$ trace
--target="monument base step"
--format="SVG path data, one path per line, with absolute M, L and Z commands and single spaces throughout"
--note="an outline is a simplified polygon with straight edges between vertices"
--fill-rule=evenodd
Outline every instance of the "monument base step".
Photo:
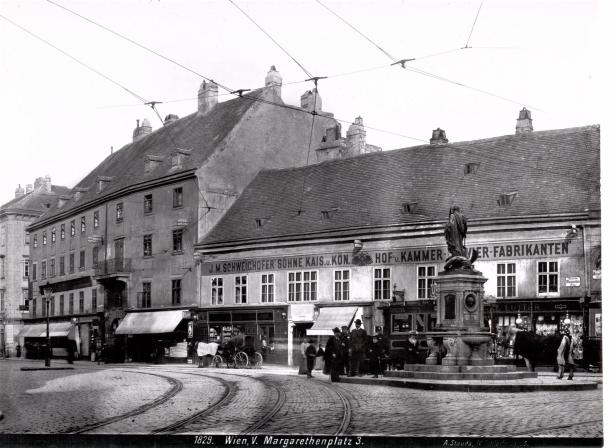
M 472 366 L 468 365 L 462 366 L 457 365 L 451 366 L 435 365 L 415 364 L 404 364 L 404 371 L 419 372 L 429 372 L 452 373 L 508 373 L 517 372 L 515 365 L 500 365 Z
M 403 371 L 386 371 L 384 377 L 401 378 L 407 378 L 431 380 L 494 380 L 499 381 L 524 379 L 531 378 L 537 378 L 537 372 L 470 372 L 466 373 L 462 372 L 439 372 L 435 371 L 431 372 L 409 371 L 401 370 Z

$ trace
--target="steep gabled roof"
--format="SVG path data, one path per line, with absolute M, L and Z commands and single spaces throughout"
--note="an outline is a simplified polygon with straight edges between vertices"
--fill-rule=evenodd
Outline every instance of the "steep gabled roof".
M 50 193 L 32 191 L 19 197 L 17 197 L 6 203 L 0 206 L 0 213 L 5 212 L 18 211 L 21 213 L 27 213 L 29 212 L 34 215 L 39 215 L 56 205 L 57 199 L 58 196 L 67 194 L 70 192 L 70 188 L 56 185 L 52 185 Z
M 282 237 L 360 227 L 367 228 L 447 219 L 450 205 L 459 205 L 469 219 L 585 212 L 591 209 L 599 210 L 599 125 L 567 129 L 536 132 L 442 145 L 425 145 L 326 162 L 302 168 L 262 171 L 246 189 L 222 219 L 199 244 L 205 246 L 218 243 Z M 261 219 L 261 227 L 256 224 L 256 219 Z M 403 210 L 406 202 L 410 210 Z
M 39 218 L 37 222 L 49 219 L 61 213 L 66 213 L 92 201 L 101 199 L 132 185 L 154 180 L 185 171 L 190 171 L 198 168 L 221 147 L 222 142 L 255 102 L 254 98 L 263 98 L 263 88 L 242 97 L 219 103 L 205 114 L 195 113 L 169 123 L 161 128 L 128 144 L 110 155 L 76 185 L 72 191 L 82 191 L 78 200 L 70 200 L 61 209 L 55 204 L 46 214 Z M 178 149 L 189 150 L 180 168 L 172 169 L 172 158 L 177 154 Z M 148 174 L 145 169 L 146 158 L 150 156 L 159 161 Z M 99 193 L 97 186 L 99 178 L 109 179 L 108 185 Z

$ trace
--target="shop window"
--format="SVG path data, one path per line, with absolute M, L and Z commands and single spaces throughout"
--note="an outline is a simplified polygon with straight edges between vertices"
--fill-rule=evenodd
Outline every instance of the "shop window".
M 93 228 L 95 228 L 95 229 L 99 227 L 99 212 L 98 210 L 93 212 Z
M 98 304 L 97 303 L 97 289 L 95 288 L 94 287 L 91 291 L 91 306 L 92 312 L 96 312 Z
M 152 234 L 148 234 L 150 235 L 144 235 L 143 240 L 143 256 L 146 257 L 152 256 Z
M 65 275 L 65 257 L 63 256 L 62 255 L 59 259 L 59 275 L 61 276 Z
M 172 282 L 172 305 L 179 305 L 181 302 L 181 290 L 182 292 L 181 283 L 181 279 L 173 279 Z
M 497 266 L 497 297 L 516 297 L 516 263 L 499 263 Z
M 317 271 L 300 271 L 296 272 L 288 272 L 288 301 L 313 301 L 317 300 Z
M 235 303 L 238 304 L 242 303 L 246 303 L 247 299 L 247 278 L 246 274 L 241 276 L 235 276 Z
M 177 187 L 179 188 L 174 188 L 173 193 L 173 207 L 175 208 L 182 207 L 183 205 L 183 188 L 181 187 Z
M 274 302 L 274 273 L 270 273 L 266 274 L 261 274 L 261 302 L 265 303 Z
M 122 222 L 124 217 L 123 208 L 123 203 L 121 202 L 116 204 L 116 222 Z
M 345 300 L 349 300 L 350 273 L 350 269 L 345 269 L 341 270 L 334 270 L 334 300 L 338 301 Z
M 65 224 L 61 224 L 60 231 L 60 236 L 61 240 L 64 240 L 65 238 Z
M 54 226 L 51 231 L 51 242 L 52 244 L 56 242 L 56 230 Z
M 400 314 L 392 314 L 391 319 L 391 333 L 406 333 L 412 330 L 419 332 L 423 332 L 428 330 L 429 320 L 430 315 L 427 313 L 404 313 Z
M 150 308 L 151 306 L 151 282 L 143 282 L 142 285 L 142 294 L 140 306 L 143 308 Z
M 148 194 L 144 196 L 144 214 L 147 214 L 152 213 L 153 209 L 153 198 L 152 194 Z
M 544 261 L 542 262 L 538 262 L 538 294 L 549 294 L 551 293 L 556 294 L 558 293 L 559 278 L 558 263 L 557 261 Z
M 374 268 L 374 300 L 389 300 L 391 297 L 391 268 Z
M 79 313 L 83 314 L 84 312 L 85 300 L 84 295 L 84 291 L 79 291 Z
M 59 309 L 60 307 L 59 313 L 60 315 L 64 315 L 64 295 L 60 295 L 59 300 Z
M 182 239 L 183 230 L 181 229 L 175 229 L 177 230 L 173 230 L 172 234 L 173 242 L 173 252 L 180 252 L 183 250 Z
M 218 305 L 223 304 L 223 277 L 215 277 L 211 279 L 211 305 Z
M 436 274 L 436 266 L 418 266 L 418 284 L 417 295 L 418 299 L 426 299 L 430 298 L 432 287 Z

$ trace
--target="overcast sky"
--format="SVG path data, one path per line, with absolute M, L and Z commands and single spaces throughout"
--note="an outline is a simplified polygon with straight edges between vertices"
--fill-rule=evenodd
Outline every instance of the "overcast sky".
M 346 121 L 362 115 L 366 125 L 427 141 L 436 126 L 446 130 L 450 142 L 513 134 L 518 113 L 523 105 L 532 111 L 535 130 L 555 129 L 599 123 L 597 76 L 598 61 L 605 57 L 598 49 L 605 17 L 596 1 L 485 0 L 426 1 L 321 1 L 396 58 L 418 58 L 407 65 L 506 98 L 507 100 L 391 66 L 386 55 L 314 0 L 236 2 L 314 76 L 331 76 L 319 84 L 325 110 Z M 72 186 L 108 155 L 112 146 L 117 149 L 130 142 L 136 119 L 148 118 L 155 128 L 162 126 L 155 114 L 124 90 L 0 18 L 0 83 L 3 175 L 0 179 L 0 204 L 12 198 L 17 184 L 32 183 L 37 176 L 50 175 L 54 184 Z M 275 64 L 286 82 L 303 81 L 308 76 L 229 1 L 150 1 L 82 2 L 56 0 L 63 5 L 233 89 L 261 87 L 269 67 Z M 148 100 L 164 101 L 157 107 L 163 117 L 171 112 L 183 116 L 196 110 L 196 94 L 202 78 L 135 46 L 43 0 L 1 2 L 0 13 Z M 368 129 L 368 141 L 387 149 L 416 145 L 420 141 Z M 299 106 L 299 96 L 311 86 L 307 82 L 283 86 L 284 101 Z M 343 76 L 334 75 L 383 66 L 379 69 Z M 453 49 L 450 53 L 425 58 L 421 57 Z M 480 5 L 481 9 L 471 36 L 471 32 Z

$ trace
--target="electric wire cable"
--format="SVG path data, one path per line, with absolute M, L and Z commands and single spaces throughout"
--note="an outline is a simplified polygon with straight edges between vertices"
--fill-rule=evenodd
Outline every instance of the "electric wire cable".
M 481 9 L 483 5 L 483 0 L 482 0 L 479 7 L 477 12 L 475 18 L 465 45 L 463 48 L 470 48 L 468 44 L 469 44 L 470 40 L 479 16 Z

